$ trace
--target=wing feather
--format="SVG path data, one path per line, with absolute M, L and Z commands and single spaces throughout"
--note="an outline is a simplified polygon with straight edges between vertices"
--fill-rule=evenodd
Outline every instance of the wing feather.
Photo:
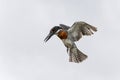
M 75 22 L 72 26 L 72 27 L 68 29 L 69 34 L 70 34 L 72 39 L 74 40 L 72 41 L 78 41 L 82 36 L 83 35 L 87 35 L 88 36 L 93 34 L 93 30 L 95 33 L 97 30 L 97 28 L 85 22 L 79 21 L 80 22 Z

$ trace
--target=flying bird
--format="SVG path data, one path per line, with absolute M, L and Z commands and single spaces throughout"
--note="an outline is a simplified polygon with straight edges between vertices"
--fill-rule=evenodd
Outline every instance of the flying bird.
M 75 43 L 77 41 L 81 39 L 83 35 L 84 36 L 89 36 L 93 34 L 93 32 L 96 32 L 97 30 L 97 28 L 87 23 L 82 21 L 77 21 L 79 22 L 74 22 L 74 24 L 70 27 L 66 25 L 62 24 L 59 24 L 59 26 L 54 26 L 50 31 L 48 35 L 44 40 L 46 43 L 53 35 L 57 35 L 62 41 L 67 49 L 67 53 L 69 54 L 69 62 L 73 62 L 77 63 L 81 62 L 87 58 L 87 55 L 80 51 L 77 47 Z

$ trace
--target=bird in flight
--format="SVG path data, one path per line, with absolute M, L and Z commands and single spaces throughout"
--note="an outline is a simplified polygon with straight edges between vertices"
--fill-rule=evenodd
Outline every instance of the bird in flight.
M 77 63 L 81 62 L 87 58 L 87 55 L 80 51 L 77 47 L 75 43 L 76 41 L 81 40 L 79 39 L 83 37 L 81 36 L 89 36 L 93 34 L 93 32 L 96 32 L 97 30 L 97 28 L 87 23 L 82 21 L 77 21 L 79 22 L 74 22 L 74 24 L 70 27 L 66 25 L 62 24 L 59 24 L 59 26 L 54 26 L 50 31 L 48 35 L 44 40 L 46 43 L 53 35 L 57 35 L 62 41 L 67 49 L 67 53 L 69 54 L 69 62 L 73 62 Z

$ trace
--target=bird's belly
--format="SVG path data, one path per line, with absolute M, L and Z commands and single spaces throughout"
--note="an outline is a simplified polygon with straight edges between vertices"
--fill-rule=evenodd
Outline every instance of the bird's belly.
M 71 48 L 73 43 L 71 40 L 67 39 L 64 39 L 62 40 L 64 44 L 67 48 Z

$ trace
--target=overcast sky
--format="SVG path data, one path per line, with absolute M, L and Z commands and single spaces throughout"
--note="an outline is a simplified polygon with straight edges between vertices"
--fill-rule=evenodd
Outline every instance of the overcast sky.
M 120 36 L 119 38 L 120 32 L 120 0 L 0 0 L 0 80 L 120 80 Z M 69 58 L 65 48 L 61 40 L 54 35 L 47 43 L 44 43 L 44 39 L 47 35 L 52 27 L 61 23 L 71 26 L 75 21 L 84 21 L 88 23 L 97 27 L 98 28 L 98 32 L 91 36 L 84 37 L 79 41 L 76 44 L 81 51 L 88 55 L 88 59 L 78 64 L 68 62 Z

